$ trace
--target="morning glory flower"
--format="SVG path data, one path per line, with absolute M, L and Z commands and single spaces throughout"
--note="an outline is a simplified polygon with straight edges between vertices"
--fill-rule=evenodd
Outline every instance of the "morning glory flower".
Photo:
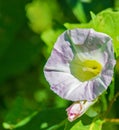
M 78 102 L 80 107 L 78 107 L 78 108 L 82 108 L 87 105 L 85 104 L 80 102 L 85 101 L 90 104 L 99 96 L 106 90 L 111 82 L 113 75 L 113 70 L 115 63 L 114 52 L 112 44 L 112 39 L 107 35 L 103 33 L 97 32 L 95 30 L 91 29 L 80 29 L 76 28 L 78 29 L 68 30 L 66 31 L 58 37 L 51 54 L 44 68 L 44 72 L 46 79 L 49 83 L 51 87 L 52 90 L 62 98 L 76 102 Z M 73 104 L 67 111 L 69 117 L 70 119 L 70 115 L 75 109 L 77 112 L 77 106 L 78 105 Z M 76 116 L 71 119 L 71 120 L 76 118 L 77 117 L 83 113 L 82 110 L 85 111 L 84 109 L 83 109 L 78 110 L 78 116 L 75 114 Z
M 102 33 L 97 32 L 92 29 L 76 29 L 72 30 L 68 30 L 64 32 L 64 33 L 60 35 L 55 44 L 52 52 L 44 68 L 44 73 L 47 80 L 51 86 L 51 89 L 61 97 L 68 100 L 74 101 L 85 100 L 89 101 L 94 100 L 94 99 L 105 91 L 111 82 L 113 74 L 113 70 L 115 63 L 114 55 L 111 38 L 107 35 Z

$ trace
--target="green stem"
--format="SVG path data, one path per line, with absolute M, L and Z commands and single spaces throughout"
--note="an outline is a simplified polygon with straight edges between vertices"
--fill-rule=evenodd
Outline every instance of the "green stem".
M 109 101 L 111 101 L 113 99 L 115 91 L 115 82 L 114 77 L 112 81 L 112 82 L 109 88 L 110 90 L 109 97 Z
M 106 117 L 110 111 L 112 107 L 113 104 L 119 96 L 119 92 L 118 91 L 111 101 L 107 110 L 104 115 L 104 117 Z
M 104 123 L 109 123 L 118 124 L 119 126 L 119 118 L 115 119 L 111 118 L 113 119 L 105 118 L 104 121 Z
M 103 104 L 103 111 L 106 111 L 108 107 L 106 97 L 106 95 L 105 94 L 101 96 L 101 100 Z

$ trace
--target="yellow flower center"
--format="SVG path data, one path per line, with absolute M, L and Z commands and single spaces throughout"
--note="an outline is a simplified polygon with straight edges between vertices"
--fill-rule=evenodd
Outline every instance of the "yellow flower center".
M 81 82 L 87 81 L 97 76 L 101 72 L 102 68 L 102 66 L 98 61 L 94 60 L 89 60 L 91 59 L 87 60 L 83 60 L 83 61 L 78 58 L 78 56 L 74 56 L 76 57 L 71 61 L 70 65 L 70 69 L 72 74 L 73 75 L 81 81 L 83 81 Z

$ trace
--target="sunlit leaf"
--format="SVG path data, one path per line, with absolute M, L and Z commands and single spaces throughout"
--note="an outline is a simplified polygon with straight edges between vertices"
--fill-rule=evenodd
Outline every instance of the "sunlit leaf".
M 92 123 L 87 125 L 83 124 L 81 120 L 79 121 L 72 126 L 69 130 L 102 130 L 102 127 L 103 121 L 99 120 L 97 120 L 93 122 Z M 85 119 L 85 121 L 86 121 L 86 120 Z M 67 129 L 66 128 L 66 130 L 67 130 Z
M 62 26 L 61 28 L 60 26 L 54 29 L 52 29 L 52 28 L 45 31 L 41 34 L 41 39 L 45 42 L 47 46 L 45 48 L 44 52 L 43 52 L 46 57 L 49 56 L 50 53 L 52 48 L 53 48 L 54 43 L 55 43 L 58 36 L 64 31 L 65 31 L 65 28 Z
M 119 23 L 118 25 L 119 21 L 119 14 L 118 10 L 117 12 L 110 10 L 112 9 L 108 9 L 106 10 L 105 10 L 100 13 L 94 18 L 92 20 L 90 23 L 90 27 L 91 27 L 98 31 L 103 32 L 111 36 L 113 40 L 115 52 L 117 57 L 119 56 L 119 45 L 118 47 L 119 41 L 119 34 L 117 28 L 119 28 Z
M 108 10 L 105 10 L 96 15 L 96 16 L 92 13 L 91 12 L 92 19 L 89 23 L 83 24 L 75 24 L 65 23 L 64 26 L 69 29 L 78 28 L 92 28 L 96 30 L 96 31 L 103 32 L 111 36 L 113 41 L 114 47 L 115 52 L 117 57 L 119 56 L 119 33 L 117 28 L 119 28 L 119 11 L 113 11 L 110 9 L 106 9 Z
M 91 18 L 92 20 L 97 17 L 96 16 L 92 11 L 90 12 Z
M 85 23 L 79 24 L 78 23 L 76 24 L 64 23 L 64 26 L 68 29 L 81 28 L 90 28 L 90 24 L 89 23 Z
M 51 26 L 52 20 L 52 16 L 49 6 L 46 2 L 38 1 L 34 1 L 31 3 L 27 4 L 26 9 L 27 17 L 29 18 L 30 22 L 30 26 L 34 31 L 38 33 L 46 29 Z
M 88 116 L 85 114 L 82 116 L 80 118 L 72 122 L 67 121 L 65 125 L 65 129 L 64 130 L 72 130 L 72 129 L 75 130 L 75 128 L 77 128 L 76 130 L 78 129 L 81 128 L 82 125 L 84 127 L 83 125 L 85 125 L 87 129 L 92 122 L 92 120 L 94 119 Z M 77 127 L 78 127 L 78 128 Z

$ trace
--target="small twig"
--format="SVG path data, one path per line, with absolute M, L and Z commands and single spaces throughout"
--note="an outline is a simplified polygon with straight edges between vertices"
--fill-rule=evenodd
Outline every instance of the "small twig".
M 119 118 L 115 118 L 114 120 L 114 118 L 110 119 L 109 118 L 105 118 L 104 121 L 104 123 L 111 123 L 118 124 L 119 126 Z
M 119 92 L 117 92 L 113 99 L 111 101 L 107 110 L 104 115 L 105 118 L 111 109 L 114 102 L 115 102 L 119 95 Z

